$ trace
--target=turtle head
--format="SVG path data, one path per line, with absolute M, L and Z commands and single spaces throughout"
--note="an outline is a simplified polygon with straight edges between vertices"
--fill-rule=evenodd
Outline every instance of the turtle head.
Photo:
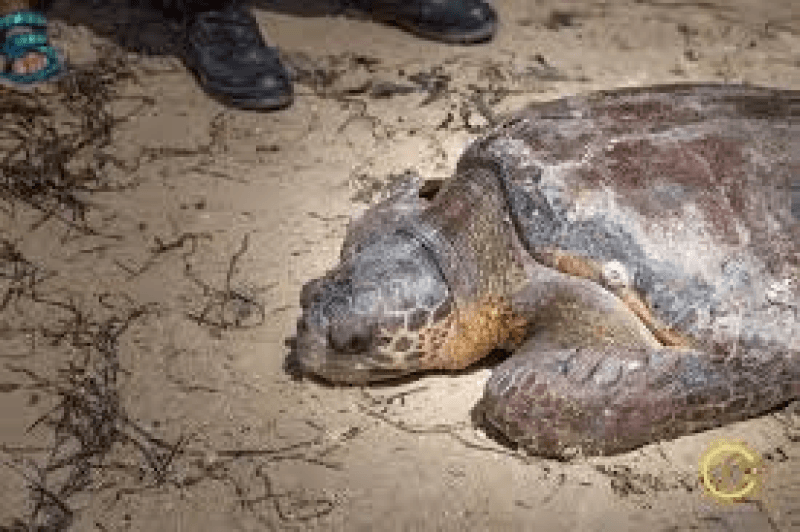
M 333 382 L 357 384 L 393 378 L 429 367 L 426 363 L 445 340 L 444 326 L 452 321 L 453 301 L 447 285 L 432 255 L 412 237 L 396 232 L 384 233 L 356 252 L 344 253 L 342 262 L 322 278 L 313 280 L 304 286 L 301 293 L 302 316 L 298 321 L 293 355 L 302 372 L 309 373 Z

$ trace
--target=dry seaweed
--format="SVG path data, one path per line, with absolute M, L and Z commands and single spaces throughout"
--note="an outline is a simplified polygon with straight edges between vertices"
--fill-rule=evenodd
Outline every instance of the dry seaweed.
M 114 190 L 125 186 L 104 181 L 104 165 L 124 166 L 121 162 L 101 152 L 110 143 L 112 128 L 128 119 L 151 102 L 146 98 L 140 98 L 140 105 L 131 113 L 120 117 L 114 116 L 108 109 L 111 99 L 122 98 L 116 94 L 115 86 L 124 80 L 135 80 L 136 76 L 120 55 L 108 49 L 91 68 L 74 70 L 57 82 L 54 90 L 43 88 L 28 92 L 16 92 L 7 88 L 0 88 L 0 197 L 13 212 L 16 203 L 21 202 L 42 211 L 43 217 L 39 224 L 54 217 L 88 234 L 97 233 L 84 222 L 89 204 L 88 196 L 94 192 Z
M 152 304 L 136 305 L 126 294 L 100 294 L 96 300 L 104 311 L 103 319 L 71 300 L 45 293 L 43 282 L 58 274 L 28 260 L 5 234 L 0 234 L 0 312 L 3 316 L 3 335 L 29 335 L 32 353 L 63 347 L 73 354 L 63 368 L 55 365 L 47 376 L 27 365 L 26 355 L 0 353 L 7 371 L 19 378 L 19 382 L 0 383 L 4 392 L 25 390 L 54 399 L 55 405 L 27 429 L 51 438 L 49 444 L 14 448 L 4 445 L 1 449 L 13 458 L 0 463 L 4 473 L 20 475 L 29 489 L 29 504 L 11 523 L 0 523 L 0 531 L 66 531 L 78 523 L 77 496 L 111 486 L 118 497 L 165 484 L 182 488 L 207 479 L 235 486 L 241 507 L 257 513 L 257 519 L 301 522 L 327 514 L 337 505 L 334 499 L 303 493 L 277 491 L 267 472 L 269 464 L 293 459 L 331 468 L 339 467 L 325 457 L 342 442 L 329 442 L 322 436 L 276 448 L 226 449 L 201 449 L 188 446 L 194 437 L 186 434 L 171 442 L 132 418 L 125 409 L 119 380 L 130 372 L 121 366 L 119 358 L 120 339 L 133 323 L 163 309 Z M 125 190 L 132 182 L 114 182 L 105 168 L 110 165 L 126 178 L 154 158 L 212 155 L 220 140 L 213 134 L 219 118 L 212 122 L 211 144 L 187 151 L 142 149 L 132 164 L 113 157 L 112 131 L 153 101 L 141 96 L 133 111 L 121 117 L 113 114 L 112 104 L 124 98 L 118 86 L 125 81 L 137 82 L 137 72 L 118 48 L 108 47 L 91 67 L 75 69 L 54 85 L 21 93 L 0 87 L 0 197 L 10 219 L 19 220 L 16 210 L 42 213 L 34 228 L 52 219 L 84 234 L 101 234 L 89 223 L 92 193 Z M 247 250 L 247 237 L 230 261 L 221 290 L 199 280 L 187 261 L 203 234 L 183 233 L 173 240 L 155 239 L 150 261 L 130 272 L 132 278 L 174 251 L 182 252 L 187 276 L 203 289 L 205 306 L 191 318 L 214 331 L 244 327 L 253 315 L 262 323 L 265 310 L 255 295 L 233 285 L 238 263 Z M 44 323 L 26 322 L 22 311 L 33 308 L 36 315 L 64 317 Z M 128 475 L 137 488 L 121 487 L 107 477 L 111 471 Z M 133 451 L 134 461 L 123 463 L 112 457 L 120 450 Z M 245 479 L 236 478 L 231 467 L 235 463 L 249 468 Z M 259 494 L 245 493 L 244 484 L 260 486 Z M 103 249 L 102 244 L 84 252 Z

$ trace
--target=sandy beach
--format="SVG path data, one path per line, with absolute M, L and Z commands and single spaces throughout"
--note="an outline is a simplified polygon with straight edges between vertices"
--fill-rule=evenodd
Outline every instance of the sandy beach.
M 152 12 L 116 1 L 99 7 L 58 0 L 48 12 L 53 38 L 82 77 L 72 87 L 43 87 L 31 93 L 1 92 L 7 127 L 12 113 L 32 117 L 13 127 L 30 136 L 28 148 L 5 160 L 54 175 L 44 195 L 32 184 L 21 199 L 3 192 L 1 289 L 8 295 L 0 316 L 0 530 L 22 530 L 40 500 L 37 522 L 76 531 L 564 531 L 800 531 L 800 416 L 791 406 L 756 419 L 610 456 L 563 463 L 523 455 L 485 436 L 469 417 L 497 358 L 452 375 L 432 375 L 366 388 L 326 386 L 311 380 L 294 381 L 283 366 L 298 315 L 300 286 L 335 265 L 348 220 L 379 198 L 407 170 L 428 178 L 447 179 L 466 144 L 524 104 L 597 89 L 690 81 L 743 82 L 800 90 L 800 5 L 794 0 L 711 0 L 699 3 L 646 0 L 495 0 L 502 25 L 494 41 L 473 47 L 438 44 L 343 11 L 335 1 L 255 1 L 252 9 L 269 42 L 278 46 L 295 80 L 296 100 L 290 108 L 270 113 L 238 111 L 207 97 L 177 56 L 175 26 Z M 722 504 L 704 491 L 698 468 L 704 451 L 719 440 L 744 442 L 764 459 L 758 494 L 745 502 Z M 1 153 L 10 153 L 16 137 L 4 135 Z M 69 194 L 53 194 L 70 175 Z M 65 149 L 57 154 L 46 140 L 57 139 Z

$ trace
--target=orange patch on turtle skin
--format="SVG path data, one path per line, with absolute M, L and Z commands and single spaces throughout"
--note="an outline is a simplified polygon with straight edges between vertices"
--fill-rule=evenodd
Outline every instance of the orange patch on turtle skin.
M 429 356 L 425 358 L 426 368 L 454 370 L 462 369 L 479 360 L 495 349 L 500 347 L 519 344 L 526 336 L 527 320 L 513 313 L 509 302 L 504 298 L 496 296 L 488 296 L 480 302 L 465 308 L 456 309 L 445 322 L 444 327 L 446 334 L 443 344 L 436 350 L 433 345 L 429 345 Z
M 563 273 L 574 276 L 587 279 L 596 282 L 600 282 L 602 269 L 598 263 L 594 260 L 554 249 L 549 249 L 535 254 L 535 259 L 542 264 Z
M 419 370 L 436 369 L 442 368 L 442 348 L 448 337 L 455 333 L 454 326 L 454 317 L 451 312 L 443 321 L 424 327 L 417 332 L 420 338 L 419 347 L 419 352 L 423 354 L 419 358 Z
M 662 324 L 652 313 L 648 306 L 635 290 L 629 287 L 624 287 L 614 292 L 631 310 L 644 324 L 653 334 L 662 345 L 669 347 L 692 347 L 692 342 L 688 337 Z
M 605 287 L 617 296 L 642 322 L 651 332 L 662 345 L 669 347 L 692 347 L 692 342 L 688 337 L 664 325 L 653 313 L 645 301 L 633 288 L 627 286 L 614 289 Z M 602 268 L 598 262 L 592 259 L 575 255 L 559 250 L 551 249 L 536 254 L 536 259 L 543 264 L 565 274 L 587 279 L 601 284 Z

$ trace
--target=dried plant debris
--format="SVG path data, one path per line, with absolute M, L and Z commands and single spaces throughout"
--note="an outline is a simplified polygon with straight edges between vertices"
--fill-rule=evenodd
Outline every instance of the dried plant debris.
M 33 305 L 56 312 L 66 312 L 73 317 L 62 322 L 60 330 L 39 329 L 38 333 L 49 340 L 49 345 L 67 344 L 80 355 L 57 371 L 55 377 L 44 376 L 23 365 L 6 363 L 6 369 L 28 380 L 26 388 L 58 396 L 58 405 L 44 414 L 28 430 L 47 428 L 53 432 L 53 445 L 44 461 L 21 459 L 3 464 L 24 477 L 31 491 L 32 508 L 27 517 L 16 521 L 11 530 L 67 530 L 74 518 L 69 499 L 89 488 L 96 472 L 104 467 L 107 456 L 115 445 L 132 445 L 140 452 L 145 464 L 143 469 L 162 483 L 178 448 L 151 434 L 129 418 L 121 404 L 117 379 L 122 370 L 117 357 L 119 339 L 132 323 L 153 310 L 149 305 L 122 311 L 102 320 L 95 319 L 70 302 L 47 298 L 34 289 L 36 270 L 7 242 L 3 242 L 3 270 L 16 271 L 13 288 L 6 291 L 5 301 L 24 299 Z M 16 305 L 5 304 L 0 310 L 16 312 Z M 32 279 L 29 283 L 22 282 L 25 278 Z M 38 449 L 30 449 L 35 454 Z
M 456 81 L 465 77 L 489 85 L 481 88 L 484 92 L 499 89 L 496 85 L 501 84 L 507 92 L 539 90 L 537 83 L 571 80 L 586 81 L 585 77 L 574 77 L 562 72 L 555 66 L 547 62 L 541 54 L 536 53 L 524 59 L 494 60 L 482 59 L 473 65 L 455 61 L 427 66 L 415 71 L 404 68 L 397 69 L 383 64 L 377 59 L 350 53 L 335 55 L 312 56 L 302 52 L 288 52 L 283 54 L 283 59 L 296 85 L 308 87 L 318 97 L 338 99 L 355 96 L 365 96 L 372 99 L 383 99 L 395 96 L 416 93 L 425 95 L 419 105 L 426 106 L 461 93 L 464 80 Z
M 0 463 L 4 474 L 19 474 L 28 486 L 30 507 L 11 523 L 0 523 L 2 531 L 67 531 L 79 521 L 75 503 L 81 495 L 110 489 L 119 496 L 164 484 L 182 489 L 203 481 L 217 481 L 226 486 L 235 486 L 240 508 L 271 527 L 277 521 L 295 523 L 315 519 L 332 511 L 338 502 L 333 498 L 304 491 L 278 491 L 268 473 L 268 465 L 284 461 L 299 461 L 334 469 L 341 467 L 328 456 L 361 431 L 356 430 L 332 441 L 325 427 L 309 423 L 318 433 L 309 439 L 273 446 L 221 449 L 198 444 L 196 435 L 182 436 L 173 442 L 161 437 L 126 413 L 120 381 L 130 373 L 119 364 L 120 339 L 135 321 L 167 311 L 161 305 L 136 305 L 124 294 L 100 294 L 97 302 L 107 315 L 101 319 L 73 303 L 42 292 L 41 281 L 51 275 L 25 258 L 11 242 L 0 239 L 0 314 L 6 333 L 35 333 L 40 339 L 38 351 L 64 346 L 70 354 L 68 363 L 47 375 L 27 364 L 24 356 L 3 356 L 5 368 L 22 382 L 0 383 L 0 391 L 11 392 L 22 389 L 55 399 L 55 405 L 30 426 L 27 431 L 45 431 L 53 436 L 49 446 L 2 447 L 13 459 Z M 253 311 L 263 319 L 263 309 L 251 296 L 231 288 L 238 261 L 248 249 L 246 237 L 229 264 L 224 290 L 211 290 L 203 323 L 219 328 L 242 327 Z M 157 252 L 177 249 L 193 238 L 181 236 L 174 242 L 159 242 Z M 51 316 L 47 325 L 30 323 L 32 316 Z M 135 488 L 124 487 L 119 481 L 119 473 L 134 483 Z M 160 428 L 158 420 L 148 424 Z
M 201 288 L 206 300 L 201 311 L 187 314 L 189 318 L 200 324 L 210 326 L 213 333 L 218 334 L 222 331 L 234 328 L 239 329 L 257 327 L 264 323 L 266 316 L 265 309 L 257 287 L 234 286 L 234 277 L 238 271 L 238 263 L 247 251 L 249 244 L 249 237 L 245 235 L 238 250 L 230 259 L 226 273 L 223 288 L 218 289 L 203 281 L 193 272 L 190 264 L 186 263 L 185 268 L 185 274 Z
M 148 270 L 154 265 L 158 263 L 163 256 L 173 251 L 183 250 L 182 257 L 185 261 L 197 252 L 200 240 L 211 240 L 211 235 L 208 233 L 202 233 L 184 232 L 174 239 L 167 242 L 158 237 L 154 237 L 155 244 L 150 250 L 150 257 L 142 264 L 136 267 L 132 267 L 117 260 L 113 261 L 116 265 L 127 273 L 129 280 L 139 276 Z
M 396 94 L 405 94 L 414 92 L 418 89 L 412 85 L 402 83 L 397 80 L 388 79 L 385 70 L 380 68 L 381 60 L 372 57 L 350 53 L 313 57 L 302 52 L 294 52 L 281 54 L 291 76 L 296 84 L 310 88 L 315 95 L 324 98 L 336 98 L 349 95 L 364 94 L 374 98 L 388 98 Z
M 27 261 L 24 257 L 11 242 L 0 238 L 0 312 L 6 311 L 20 299 L 26 295 L 36 296 L 36 286 L 52 274 Z
M 43 87 L 30 92 L 20 92 L 0 87 L 0 199 L 11 209 L 18 201 L 41 210 L 46 218 L 55 217 L 87 232 L 93 232 L 82 223 L 89 204 L 88 195 L 94 192 L 114 190 L 126 186 L 112 183 L 104 179 L 106 165 L 110 164 L 128 170 L 123 163 L 102 151 L 110 143 L 112 129 L 151 102 L 145 98 L 140 98 L 140 106 L 130 114 L 120 117 L 113 116 L 108 109 L 110 102 L 117 97 L 115 86 L 124 80 L 136 80 L 136 76 L 121 55 L 108 48 L 91 68 L 75 69 L 51 87 Z
M 595 470 L 608 478 L 612 491 L 621 497 L 626 497 L 631 495 L 650 496 L 658 492 L 680 490 L 690 493 L 698 489 L 699 480 L 688 480 L 684 478 L 679 478 L 675 480 L 667 480 L 649 473 L 635 471 L 628 465 L 596 465 Z
M 580 26 L 580 23 L 576 21 L 580 14 L 572 11 L 556 10 L 552 10 L 544 24 L 547 29 L 554 30 L 558 30 L 565 27 L 573 27 Z
M 316 97 L 340 101 L 349 114 L 337 129 L 342 132 L 355 122 L 366 123 L 377 141 L 391 140 L 400 130 L 414 136 L 418 131 L 402 126 L 402 117 L 391 123 L 379 113 L 373 112 L 369 102 L 406 95 L 416 95 L 418 107 L 449 107 L 446 118 L 437 126 L 436 130 L 463 131 L 473 134 L 482 134 L 503 121 L 503 117 L 496 109 L 509 95 L 522 95 L 547 91 L 553 83 L 568 81 L 587 82 L 588 78 L 579 72 L 571 73 L 551 63 L 541 53 L 523 54 L 511 53 L 507 58 L 494 58 L 468 59 L 455 55 L 437 64 L 402 65 L 388 65 L 375 58 L 352 53 L 312 56 L 303 52 L 283 53 L 283 58 L 296 84 L 310 89 Z
M 445 434 L 466 448 L 500 456 L 506 456 L 527 464 L 534 460 L 522 453 L 507 449 L 499 444 L 493 444 L 491 439 L 483 437 L 470 422 L 464 422 L 448 424 L 419 424 L 406 422 L 397 411 L 405 407 L 405 398 L 410 395 L 423 392 L 427 389 L 424 385 L 410 390 L 406 390 L 384 397 L 371 394 L 365 389 L 361 389 L 362 400 L 356 403 L 356 407 L 366 416 L 379 420 L 399 431 L 410 434 Z
M 126 490 L 107 477 L 112 470 L 122 474 L 141 489 L 166 484 L 180 487 L 210 475 L 228 485 L 235 483 L 226 469 L 238 461 L 254 469 L 238 485 L 263 485 L 261 492 L 241 498 L 242 506 L 265 515 L 264 520 L 300 522 L 326 514 L 336 506 L 336 500 L 307 493 L 281 492 L 266 475 L 268 463 L 285 460 L 303 460 L 317 465 L 336 467 L 324 458 L 331 450 L 322 437 L 280 448 L 212 450 L 189 449 L 187 436 L 170 442 L 131 418 L 124 409 L 119 380 L 126 374 L 117 357 L 121 337 L 133 322 L 162 309 L 150 305 L 136 306 L 125 294 L 103 294 L 96 301 L 105 314 L 102 319 L 71 301 L 45 293 L 43 282 L 57 274 L 27 260 L 14 243 L 0 234 L 0 314 L 3 335 L 33 338 L 27 354 L 0 353 L 5 369 L 20 378 L 0 383 L 0 392 L 32 391 L 37 398 L 34 405 L 49 397 L 56 404 L 28 429 L 46 432 L 49 446 L 2 448 L 12 458 L 0 463 L 4 475 L 19 475 L 29 488 L 30 508 L 20 508 L 17 520 L 0 524 L 4 531 L 64 531 L 76 526 L 81 496 L 103 489 L 116 490 L 119 496 Z M 150 98 L 123 96 L 121 84 L 138 81 L 138 71 L 128 55 L 114 45 L 98 49 L 98 60 L 89 67 L 76 67 L 59 81 L 22 93 L 0 87 L 0 205 L 13 220 L 17 206 L 39 210 L 43 215 L 37 226 L 52 217 L 85 234 L 99 234 L 88 223 L 92 193 L 120 191 L 136 183 L 128 177 L 139 170 L 140 164 L 161 157 L 211 156 L 220 148 L 220 116 L 213 119 L 211 144 L 192 150 L 142 149 L 132 161 L 116 159 L 111 137 L 116 127 L 154 102 Z M 184 233 L 172 241 L 156 239 L 149 262 L 130 272 L 132 278 L 172 251 L 181 253 L 188 276 L 204 289 L 202 308 L 190 317 L 216 331 L 244 327 L 264 321 L 265 312 L 258 289 L 248 288 L 236 280 L 240 261 L 247 250 L 247 237 L 228 265 L 223 287 L 216 288 L 200 280 L 188 263 L 202 234 Z M 46 374 L 30 365 L 26 357 L 65 348 L 68 362 L 62 367 L 54 361 Z M 192 476 L 192 461 L 209 453 L 222 457 L 215 465 Z M 125 464 L 115 456 L 124 451 Z
M 408 76 L 408 79 L 420 87 L 421 90 L 427 93 L 425 98 L 419 106 L 423 106 L 428 105 L 442 98 L 452 92 L 451 86 L 452 76 L 444 71 L 442 66 L 436 65 L 425 71 L 421 71 Z

